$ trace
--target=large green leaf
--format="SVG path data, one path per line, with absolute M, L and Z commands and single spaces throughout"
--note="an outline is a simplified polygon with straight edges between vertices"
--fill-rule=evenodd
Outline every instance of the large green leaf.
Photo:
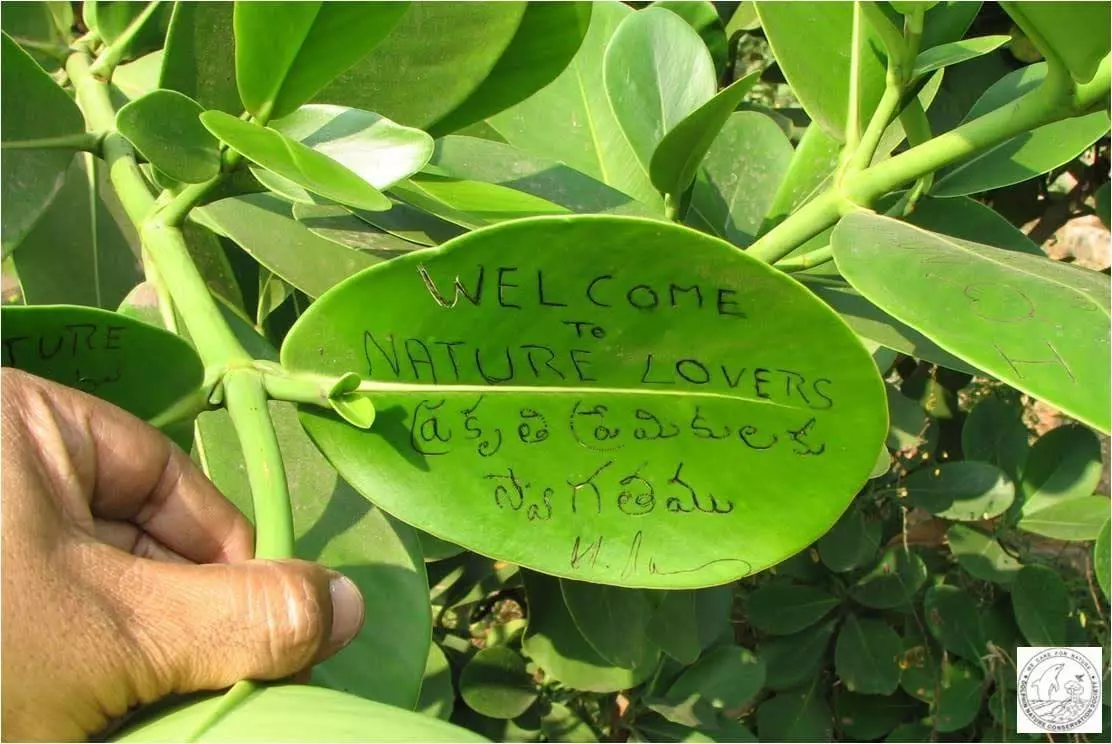
M 235 80 L 235 47 L 233 23 L 234 2 L 176 2 L 173 6 L 159 80 L 159 87 L 177 91 L 197 101 L 206 109 L 214 109 L 237 115 L 243 110 Z
M 1086 82 L 1092 78 L 1102 60 L 1109 52 L 1109 36 L 1106 31 L 1112 23 L 1109 5 L 1105 3 L 1075 2 L 1002 2 L 1002 6 L 1046 57 L 1060 59 L 1077 82 Z
M 271 123 L 269 127 L 341 164 L 378 189 L 385 189 L 415 173 L 426 165 L 433 151 L 433 138 L 420 130 L 400 125 L 375 113 L 340 106 L 312 104 L 303 106 L 294 112 Z
M 995 395 L 990 395 L 978 403 L 967 416 L 962 427 L 962 448 L 966 459 L 984 461 L 996 465 L 1017 482 L 1020 469 L 1027 458 L 1030 432 L 1022 420 L 1022 409 L 1017 405 L 1012 405 Z
M 786 174 L 793 155 L 790 141 L 773 119 L 759 112 L 741 111 L 732 114 L 711 145 L 695 183 L 685 221 L 690 225 L 744 247 L 753 242 L 772 203 L 777 188 Z
M 6 145 L 13 142 L 80 134 L 85 128 L 83 117 L 74 102 L 5 31 L 2 35 L 1 82 L 7 104 L 0 115 L 0 137 Z M 59 192 L 73 158 L 73 151 L 64 149 L 5 149 L 0 170 L 0 187 L 2 251 L 5 257 L 23 241 L 48 208 Z
M 835 669 L 841 681 L 849 691 L 872 695 L 888 695 L 895 691 L 899 683 L 900 672 L 897 662 L 901 649 L 901 640 L 888 623 L 874 618 L 862 618 L 852 613 L 844 622 L 838 636 L 835 649 Z
M 203 126 L 199 118 L 204 110 L 197 102 L 177 91 L 158 89 L 123 106 L 116 115 L 116 127 L 152 165 L 171 178 L 188 183 L 201 183 L 217 175 L 220 171 L 219 141 Z
M 325 154 L 317 151 L 275 130 L 242 120 L 220 111 L 208 111 L 201 115 L 201 121 L 210 132 L 245 157 L 314 193 L 346 205 L 368 210 L 384 210 L 390 207 L 389 199 L 362 176 Z
M 1109 349 L 1109 284 L 1106 276 L 1070 265 L 937 235 L 879 215 L 855 212 L 843 218 L 833 233 L 832 245 L 839 270 L 852 285 L 879 307 L 920 331 L 946 349 L 1025 392 L 1045 400 L 1102 431 L 1112 430 L 1112 372 Z M 892 276 L 901 276 L 901 282 L 891 282 Z
M 696 698 L 719 710 L 734 710 L 755 696 L 764 685 L 766 673 L 765 662 L 743 646 L 726 645 L 713 648 L 705 654 L 693 665 L 687 668 L 667 690 L 666 699 L 679 702 Z
M 651 666 L 659 655 L 659 649 L 649 639 L 647 631 L 654 610 L 646 591 L 564 580 L 559 583 L 565 604 L 581 634 L 602 657 L 616 666 L 629 669 Z
M 514 718 L 525 712 L 536 700 L 538 694 L 535 684 L 526 670 L 526 662 L 518 652 L 506 646 L 493 646 L 481 650 L 472 657 L 461 671 L 459 682 L 461 697 L 469 707 L 485 716 L 502 719 Z
M 1070 610 L 1069 590 L 1059 575 L 1052 569 L 1042 565 L 1032 564 L 1024 566 L 1016 576 L 1012 586 L 1012 602 L 1017 623 L 1027 641 L 1033 646 L 1058 646 L 1067 645 L 1067 621 Z
M 592 4 L 588 2 L 560 2 L 529 2 L 515 34 L 494 66 L 474 91 L 456 108 L 436 121 L 428 130 L 435 136 L 455 132 L 524 100 L 551 82 L 563 72 L 580 47 L 589 26 Z
M 1017 136 L 968 160 L 963 161 L 939 174 L 931 190 L 935 196 L 946 197 L 977 193 L 1025 181 L 1069 162 L 1089 147 L 1109 129 L 1109 113 L 1102 107 L 1097 111 L 1051 123 Z M 1037 63 L 1011 72 L 992 85 L 974 105 L 964 119 L 969 121 L 989 112 L 1003 107 L 1042 84 L 1047 74 L 1047 63 Z
M 316 102 L 337 104 L 374 111 L 401 124 L 426 130 L 459 107 L 482 86 L 522 27 L 527 6 L 525 2 L 463 3 L 416 2 L 412 4 L 382 42 L 316 96 Z
M 651 183 L 646 169 L 637 158 L 612 110 L 604 80 L 604 54 L 617 27 L 632 11 L 622 3 L 606 2 L 593 5 L 588 32 L 578 52 L 566 70 L 550 84 L 521 103 L 490 118 L 491 125 L 512 145 L 526 152 L 564 163 L 606 184 L 663 213 L 662 199 Z
M 50 206 L 13 255 L 24 299 L 27 304 L 79 304 L 111 309 L 117 307 L 130 290 L 143 278 L 138 258 L 139 242 L 134 229 L 111 188 L 104 164 L 90 155 L 80 155 L 72 159 L 61 190 Z
M 725 125 L 744 96 L 758 80 L 761 71 L 755 71 L 737 81 L 704 103 L 669 129 L 651 154 L 650 177 L 655 187 L 662 193 L 680 197 L 691 184 L 701 163 Z
M 632 688 L 647 679 L 654 669 L 651 665 L 631 670 L 615 666 L 598 654 L 578 630 L 565 604 L 559 582 L 554 578 L 525 570 L 522 575 L 529 609 L 528 622 L 522 642 L 524 652 L 544 670 L 546 675 L 577 691 L 610 692 Z
M 569 213 L 566 208 L 526 192 L 479 181 L 471 181 L 430 174 L 420 174 L 391 188 L 392 195 L 421 210 L 447 221 L 471 229 L 525 217 Z
M 655 7 L 664 8 L 680 16 L 697 32 L 708 49 L 715 64 L 716 74 L 721 78 L 728 64 L 729 46 L 724 20 L 713 3 L 702 0 L 657 0 L 651 4 Z
M 304 685 L 265 686 L 253 692 L 230 711 L 210 722 L 212 716 L 223 702 L 220 694 L 201 701 L 185 703 L 134 725 L 111 739 L 115 741 L 227 741 L 248 742 L 329 740 L 334 741 L 374 741 L 481 742 L 486 740 L 467 730 L 424 715 L 340 692 Z
M 1066 425 L 1052 429 L 1036 441 L 1024 463 L 1020 488 L 1023 515 L 1028 515 L 1062 501 L 1092 495 L 1102 477 L 1102 451 L 1099 439 L 1089 428 L 1077 425 Z
M 622 214 L 654 218 L 663 217 L 628 195 L 562 163 L 523 151 L 508 144 L 472 137 L 449 135 L 436 140 L 434 153 L 430 162 L 430 171 L 461 180 L 481 181 L 520 191 L 561 206 L 572 212 Z
M 816 587 L 780 583 L 770 583 L 762 586 L 749 596 L 747 606 L 750 624 L 757 630 L 776 635 L 790 635 L 813 625 L 819 621 L 840 603 L 839 599 Z
M 347 485 L 317 452 L 298 423 L 293 405 L 273 401 L 269 407 L 286 471 L 292 502 L 297 557 L 325 564 L 349 576 L 362 591 L 368 618 L 372 618 L 346 649 L 314 668 L 313 677 L 317 683 L 407 709 L 416 706 L 427 660 L 431 634 L 427 584 L 418 540 L 413 530 L 374 507 Z M 255 514 L 241 449 L 226 410 L 203 413 L 197 420 L 197 446 L 206 472 L 219 489 L 249 517 Z M 233 327 L 254 357 L 273 360 L 276 352 L 242 320 Z
M 626 217 L 577 216 L 511 221 L 388 262 L 349 280 L 313 304 L 288 334 L 281 358 L 290 369 L 335 374 L 358 372 L 381 414 L 373 432 L 360 432 L 325 414 L 305 409 L 303 422 L 323 452 L 365 496 L 414 526 L 478 552 L 568 578 L 641 587 L 695 587 L 719 584 L 761 569 L 799 551 L 830 528 L 872 469 L 886 432 L 884 390 L 871 357 L 845 325 L 789 278 L 718 240 L 678 226 Z M 752 475 L 742 486 L 721 460 L 728 457 Z
M 311 297 L 317 297 L 339 282 L 365 268 L 381 261 L 382 257 L 369 252 L 351 250 L 331 240 L 320 237 L 292 217 L 291 205 L 269 194 L 255 194 L 221 200 L 198 210 L 207 222 L 221 231 L 269 270 Z
M 109 311 L 79 306 L 54 305 L 37 307 L 4 306 L 0 311 L 2 322 L 2 364 L 87 392 L 116 405 L 141 418 L 148 419 L 162 412 L 182 398 L 200 388 L 204 372 L 203 365 L 193 348 L 182 339 L 161 329 Z
M 1096 540 L 1110 512 L 1109 498 L 1105 496 L 1084 496 L 1084 497 L 1060 500 L 1044 508 L 1033 512 L 1019 520 L 1017 527 L 1022 530 L 1054 539 L 1070 541 L 1083 541 Z
M 409 4 L 404 2 L 352 2 L 336 3 L 314 2 L 236 2 L 234 11 L 236 79 L 241 98 L 247 110 L 256 117 L 265 120 L 281 117 L 292 112 L 319 92 L 334 79 L 361 59 L 380 42 L 408 9 Z
M 644 169 L 650 174 L 654 154 L 666 135 L 713 98 L 717 87 L 713 61 L 699 36 L 686 22 L 670 11 L 660 8 L 649 7 L 626 17 L 618 26 L 607 47 L 604 59 L 604 80 L 608 97 L 616 119 Z M 682 191 L 678 178 L 686 170 L 693 175 L 695 164 L 685 168 L 683 143 L 700 136 L 699 125 L 691 123 L 687 134 L 681 133 L 678 140 L 668 146 L 653 181 L 659 191 L 661 183 Z M 736 92 L 736 88 L 698 118 L 709 127 L 715 118 L 725 118 L 733 108 L 725 106 Z
M 985 520 L 1002 514 L 1012 503 L 1015 497 L 1015 484 L 998 468 L 988 463 L 973 461 L 957 461 L 922 467 L 911 474 L 905 482 L 909 501 L 935 515 L 953 520 L 974 521 Z

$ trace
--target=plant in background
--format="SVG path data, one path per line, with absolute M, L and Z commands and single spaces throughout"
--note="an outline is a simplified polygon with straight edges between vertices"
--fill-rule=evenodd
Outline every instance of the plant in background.
M 258 557 L 318 559 L 354 578 L 368 600 L 366 627 L 350 648 L 314 670 L 313 686 L 239 684 L 227 693 L 140 713 L 119 739 L 277 738 L 450 739 L 563 740 L 1013 740 L 1016 645 L 1102 645 L 1108 655 L 1109 499 L 1100 490 L 1102 434 L 1110 431 L 1108 274 L 1053 260 L 1017 226 L 1050 205 L 1108 215 L 1108 3 L 757 2 L 557 3 L 155 3 L 97 2 L 6 4 L 3 9 L 3 252 L 19 290 L 2 311 L 3 362 L 104 397 L 164 429 L 257 524 Z M 1037 398 L 1073 419 L 1034 438 L 1022 406 Z

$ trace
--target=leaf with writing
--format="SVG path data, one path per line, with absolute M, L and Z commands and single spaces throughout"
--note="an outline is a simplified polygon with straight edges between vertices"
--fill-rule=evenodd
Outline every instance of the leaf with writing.
M 358 432 L 327 413 L 304 409 L 303 422 L 320 448 L 356 488 L 396 517 L 472 550 L 566 578 L 632 587 L 691 588 L 721 584 L 762 569 L 796 553 L 830 528 L 871 472 L 886 433 L 884 389 L 871 356 L 841 320 L 794 281 L 719 240 L 679 226 L 626 217 L 584 215 L 511 221 L 391 260 L 346 281 L 316 301 L 290 330 L 281 355 L 287 368 L 333 374 L 358 373 L 379 414 L 372 432 Z M 720 465 L 728 457 L 753 475 L 743 484 Z M 801 342 L 782 344 L 785 333 Z M 377 312 L 365 311 L 373 296 Z
M 1080 267 L 932 233 L 884 216 L 855 212 L 843 218 L 833 233 L 832 244 L 839 271 L 856 289 L 882 309 L 917 330 L 945 349 L 1021 390 L 1046 401 L 1104 432 L 1112 431 L 1112 366 L 1108 276 Z M 1062 326 L 1060 317 L 1071 317 L 1071 323 Z M 950 308 L 950 312 L 937 312 L 940 305 Z
M 116 405 L 143 419 L 152 418 L 200 387 L 205 373 L 200 358 L 188 343 L 169 332 L 110 311 L 84 307 L 59 305 L 26 307 L 4 306 L 0 311 L 2 323 L 3 366 L 18 368 L 33 374 L 86 392 Z

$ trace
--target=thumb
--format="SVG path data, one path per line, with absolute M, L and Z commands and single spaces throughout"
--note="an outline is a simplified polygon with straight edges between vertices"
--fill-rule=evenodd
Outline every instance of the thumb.
M 146 679 L 135 679 L 140 700 L 167 694 L 226 688 L 242 679 L 269 680 L 290 676 L 327 658 L 350 642 L 361 628 L 364 617 L 364 598 L 351 580 L 318 564 L 296 560 L 275 561 L 254 560 L 241 563 L 196 565 L 134 559 L 137 565 L 131 565 L 114 591 L 128 595 L 120 598 L 138 626 L 131 635 L 146 666 Z

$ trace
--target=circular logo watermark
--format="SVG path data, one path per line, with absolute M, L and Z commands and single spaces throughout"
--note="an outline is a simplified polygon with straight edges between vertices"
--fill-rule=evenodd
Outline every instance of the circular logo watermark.
M 1035 648 L 1024 649 L 1035 653 L 1020 655 L 1017 690 L 1020 732 L 1077 732 L 1096 716 L 1097 733 L 1100 725 L 1099 709 L 1102 701 L 1100 661 L 1094 662 L 1091 657 L 1094 649 L 1076 648 Z

